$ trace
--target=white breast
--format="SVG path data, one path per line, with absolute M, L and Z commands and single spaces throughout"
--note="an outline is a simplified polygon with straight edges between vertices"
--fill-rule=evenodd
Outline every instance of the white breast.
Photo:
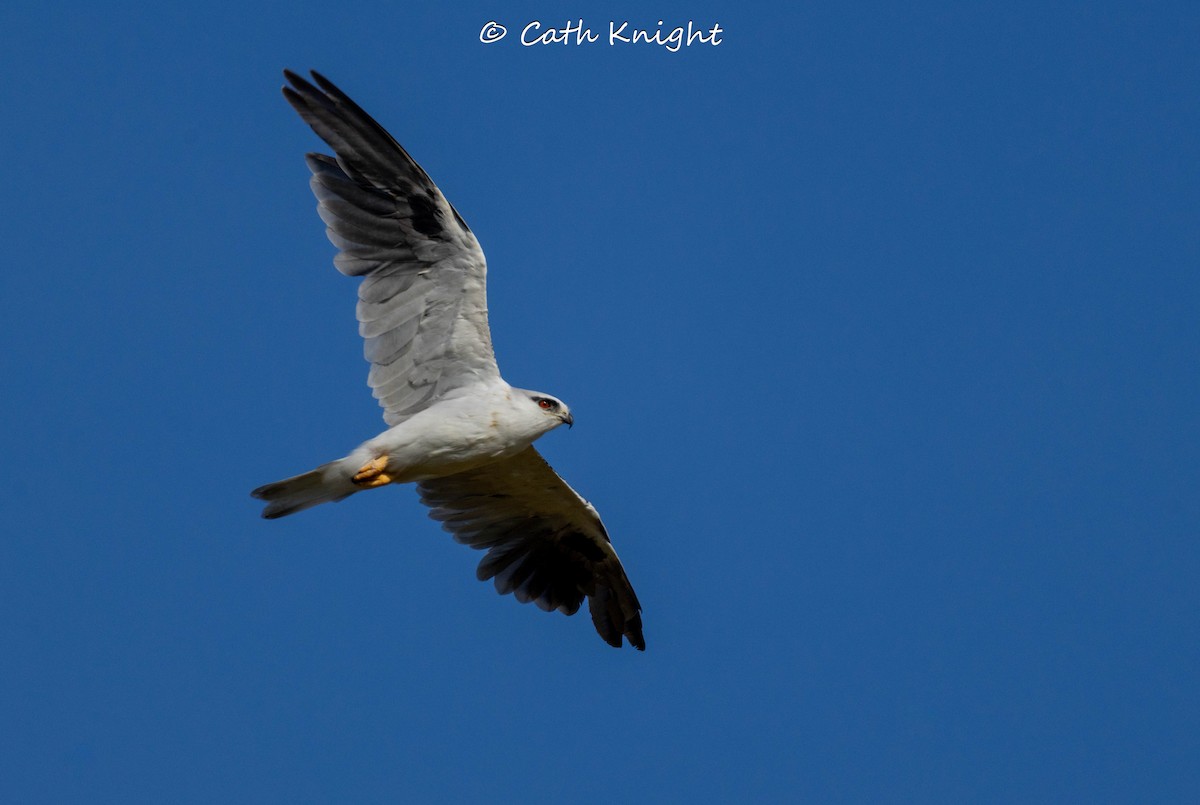
M 360 460 L 364 463 L 382 454 L 387 454 L 389 473 L 399 483 L 432 479 L 461 472 L 515 455 L 556 424 L 524 399 L 514 399 L 514 392 L 506 386 L 487 389 L 487 394 L 480 394 L 478 386 L 471 395 L 443 399 L 362 445 L 347 458 L 349 464 Z

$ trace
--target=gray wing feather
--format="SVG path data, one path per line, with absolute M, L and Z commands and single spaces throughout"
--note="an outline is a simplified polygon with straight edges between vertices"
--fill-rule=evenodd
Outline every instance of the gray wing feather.
M 431 515 L 459 542 L 487 552 L 476 569 L 479 580 L 493 579 L 498 593 L 511 593 L 524 604 L 531 601 L 544 610 L 575 614 L 586 597 L 596 630 L 607 643 L 620 648 L 623 637 L 641 651 L 645 646 L 638 600 L 596 510 L 557 475 L 532 446 L 513 457 L 462 473 L 419 483 L 418 490 Z
M 368 381 L 389 425 L 396 425 L 453 389 L 498 378 L 487 319 L 485 258 L 473 234 L 425 172 L 385 130 L 327 79 L 314 72 L 315 85 L 287 70 L 289 84 L 282 89 L 286 99 L 337 155 L 309 154 L 306 161 L 312 173 L 311 185 L 330 240 L 340 250 L 333 262 L 342 274 L 362 277 L 357 311 L 366 359 L 372 363 Z

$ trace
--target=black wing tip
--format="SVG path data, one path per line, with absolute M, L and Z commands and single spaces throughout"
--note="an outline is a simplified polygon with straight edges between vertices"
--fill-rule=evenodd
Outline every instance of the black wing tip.
M 607 644 L 615 648 L 621 648 L 624 644 L 623 639 L 628 640 L 628 644 L 639 651 L 645 651 L 645 641 L 640 613 L 636 613 L 633 617 L 623 622 L 614 620 L 602 627 L 600 623 L 596 623 L 596 631 Z
M 630 630 L 624 633 L 624 637 L 628 640 L 629 645 L 639 651 L 645 652 L 645 642 L 640 630 L 637 632 Z M 622 648 L 624 643 L 621 635 L 617 635 L 611 638 L 601 635 L 607 644 L 615 648 Z
M 332 102 L 344 105 L 355 111 L 365 114 L 337 85 L 315 69 L 309 71 L 312 81 L 292 70 L 285 68 L 282 73 L 291 86 L 286 85 L 282 88 L 285 96 L 291 101 L 293 97 L 302 98 L 306 96 L 317 96 L 327 103 Z
M 309 103 L 304 95 L 289 86 L 282 86 L 282 93 L 285 99 L 289 104 L 302 118 L 306 119 L 309 114 Z
M 622 625 L 623 636 L 628 640 L 630 645 L 639 651 L 645 651 L 645 643 L 640 614 L 636 614 Z M 610 644 L 617 648 L 621 647 L 622 642 L 622 638 L 621 634 L 615 634 L 615 640 Z
M 625 625 L 625 635 L 631 645 L 639 651 L 645 651 L 646 644 L 644 639 L 641 618 L 639 613 Z
M 342 99 L 346 99 L 345 94 L 330 80 L 316 70 L 310 70 L 310 75 L 319 87 L 328 94 Z
M 286 80 L 294 87 L 298 89 L 312 88 L 315 89 L 310 81 L 299 73 L 288 68 L 283 68 L 283 74 Z M 319 83 L 326 80 L 315 71 L 310 71 L 310 75 Z
M 314 86 L 302 76 L 288 69 L 284 69 L 283 74 L 287 82 L 282 88 L 284 96 L 294 103 L 293 98 L 300 99 L 306 94 L 318 92 Z
M 344 94 L 331 82 L 315 71 L 309 71 L 317 85 L 294 71 L 284 68 L 283 74 L 288 83 L 281 88 L 284 96 L 293 107 L 303 113 L 303 107 L 315 104 L 329 104 L 331 99 L 345 99 Z

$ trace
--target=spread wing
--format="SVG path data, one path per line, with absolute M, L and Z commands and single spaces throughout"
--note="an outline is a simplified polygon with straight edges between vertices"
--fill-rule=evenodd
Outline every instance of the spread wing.
M 485 258 L 474 235 L 424 171 L 386 131 L 331 82 L 313 71 L 314 85 L 288 70 L 283 94 L 300 115 L 333 150 L 335 157 L 309 153 L 307 163 L 313 174 L 311 184 L 329 238 L 340 251 L 333 263 L 343 274 L 362 277 L 357 311 L 366 359 L 370 362 L 369 384 L 384 410 L 384 419 L 392 427 L 454 389 L 498 378 L 487 320 Z
M 500 594 L 513 593 L 523 604 L 533 600 L 542 610 L 575 614 L 586 596 L 596 630 L 607 643 L 620 648 L 623 635 L 636 649 L 645 650 L 639 603 L 596 510 L 559 477 L 532 446 L 513 457 L 480 468 L 417 484 L 422 502 L 432 508 L 430 513 L 458 542 L 489 551 L 476 569 L 479 580 L 493 579 Z

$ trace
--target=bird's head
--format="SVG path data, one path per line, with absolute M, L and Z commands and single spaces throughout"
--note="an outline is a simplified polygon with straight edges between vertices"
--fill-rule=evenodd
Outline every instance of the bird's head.
M 573 418 L 568 407 L 560 400 L 552 396 L 539 392 L 527 391 L 525 394 L 534 408 L 542 415 L 552 420 L 547 429 L 566 423 L 569 427 L 573 426 Z

